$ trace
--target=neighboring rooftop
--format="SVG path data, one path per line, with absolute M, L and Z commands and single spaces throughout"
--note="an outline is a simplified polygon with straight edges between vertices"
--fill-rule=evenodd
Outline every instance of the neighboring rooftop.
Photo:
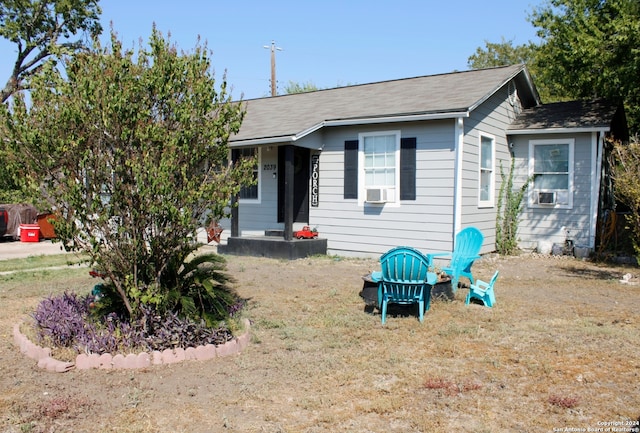
M 617 105 L 603 99 L 589 101 L 581 100 L 552 103 L 530 108 L 523 110 L 515 121 L 508 128 L 509 132 L 520 130 L 575 129 L 609 129 L 618 109 Z

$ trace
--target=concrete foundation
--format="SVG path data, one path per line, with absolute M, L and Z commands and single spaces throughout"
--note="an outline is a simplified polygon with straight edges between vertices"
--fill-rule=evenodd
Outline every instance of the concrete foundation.
M 260 237 L 228 237 L 226 245 L 218 245 L 218 253 L 223 254 L 246 256 L 253 256 L 275 258 L 280 258 L 292 260 L 315 255 L 327 255 L 327 240 L 318 238 L 312 239 L 295 239 L 288 241 L 283 238 L 272 236 L 262 236 Z

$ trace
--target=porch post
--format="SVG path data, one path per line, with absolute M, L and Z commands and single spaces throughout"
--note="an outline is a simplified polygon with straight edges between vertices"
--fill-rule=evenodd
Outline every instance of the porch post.
M 294 185 L 294 145 L 285 145 L 284 170 L 284 239 L 288 241 L 293 240 L 293 220 L 294 218 L 293 213 Z
M 456 235 L 462 228 L 462 178 L 464 149 L 464 121 L 462 117 L 458 117 L 455 121 L 455 140 L 454 185 L 453 222 L 452 245 L 453 243 L 452 252 L 455 247 L 455 239 Z
M 234 194 L 231 198 L 231 237 L 239 237 L 239 222 L 238 218 L 239 214 L 239 209 L 237 205 L 238 201 L 238 196 Z

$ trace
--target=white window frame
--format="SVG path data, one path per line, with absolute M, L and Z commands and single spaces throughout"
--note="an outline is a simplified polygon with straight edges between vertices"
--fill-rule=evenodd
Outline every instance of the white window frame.
M 239 203 L 248 204 L 246 203 L 255 204 L 261 203 L 261 193 L 262 181 L 261 176 L 262 170 L 259 169 L 262 167 L 261 161 L 262 155 L 262 148 L 258 146 L 249 148 L 256 149 L 257 153 L 257 160 L 256 165 L 254 169 L 254 173 L 257 173 L 257 185 L 255 185 L 257 189 L 257 198 L 239 198 Z M 245 149 L 250 149 L 248 148 L 242 148 Z
M 400 202 L 399 186 L 400 184 L 400 160 L 401 130 L 389 130 L 387 131 L 379 131 L 359 133 L 358 138 L 358 192 L 358 203 L 360 206 L 367 205 L 380 205 L 384 204 L 392 206 L 397 206 Z M 394 136 L 395 140 L 395 173 L 393 186 L 385 185 L 367 185 L 365 181 L 366 179 L 365 159 L 364 144 L 365 138 L 377 136 Z M 383 188 L 387 190 L 387 196 L 385 203 L 366 203 L 366 188 Z
M 551 139 L 529 140 L 529 177 L 533 179 L 529 187 L 529 194 L 528 205 L 532 208 L 559 209 L 573 209 L 574 175 L 575 138 L 559 138 L 557 139 Z M 535 174 L 535 145 L 568 145 L 568 182 L 567 189 L 537 189 L 533 177 Z M 538 203 L 538 197 L 541 192 L 555 193 L 555 203 L 551 204 L 542 204 Z
M 492 135 L 480 132 L 478 140 L 478 208 L 489 208 L 495 206 L 495 167 L 496 163 L 495 159 L 496 151 L 496 138 Z M 491 167 L 483 167 L 482 148 L 483 139 L 487 139 L 491 141 L 491 155 L 490 159 L 491 163 Z M 489 197 L 486 201 L 482 199 L 482 175 L 483 171 L 489 171 L 489 180 L 488 191 Z

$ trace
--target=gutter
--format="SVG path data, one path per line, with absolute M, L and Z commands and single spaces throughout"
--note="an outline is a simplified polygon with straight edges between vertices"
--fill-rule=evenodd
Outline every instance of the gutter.
M 545 128 L 537 129 L 533 128 L 513 129 L 507 129 L 506 132 L 507 135 L 519 135 L 542 134 L 554 134 L 559 133 L 563 134 L 572 133 L 587 133 L 592 132 L 605 133 L 610 131 L 610 127 L 601 126 L 601 127 L 593 126 L 595 127 L 582 127 L 560 128 Z

